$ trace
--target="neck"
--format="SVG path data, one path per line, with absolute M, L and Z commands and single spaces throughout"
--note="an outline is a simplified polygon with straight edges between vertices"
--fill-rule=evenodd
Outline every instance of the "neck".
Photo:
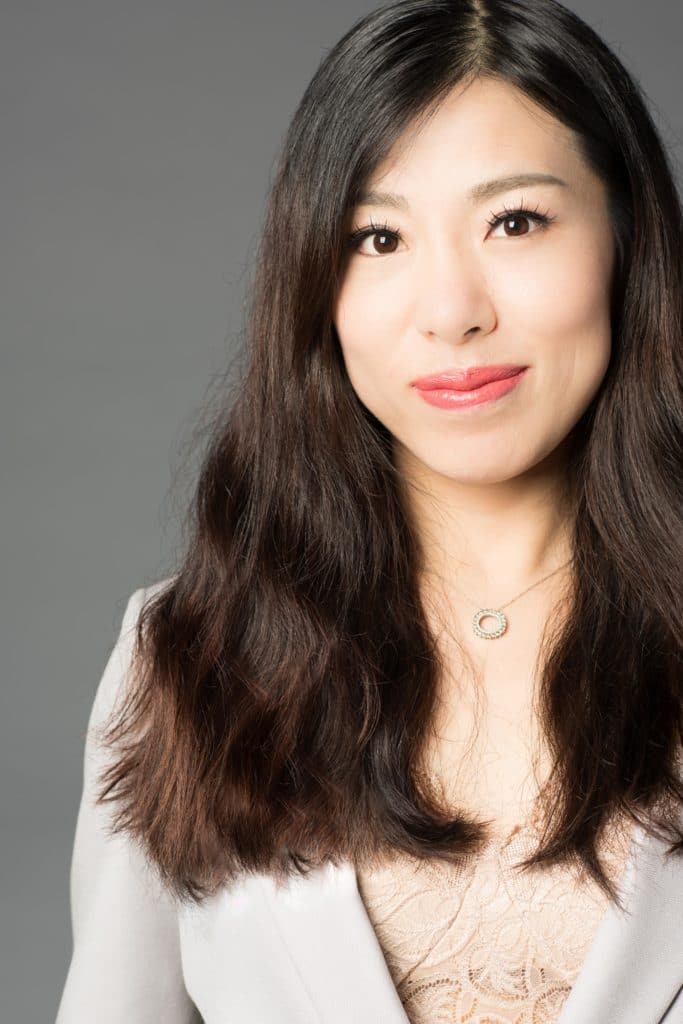
M 423 575 L 454 583 L 473 594 L 494 602 L 520 590 L 563 565 L 572 557 L 571 535 L 572 521 L 563 466 L 559 453 L 521 475 L 504 481 L 488 482 L 465 482 L 437 473 L 404 450 L 397 452 L 397 466 L 401 472 L 409 515 L 420 540 Z

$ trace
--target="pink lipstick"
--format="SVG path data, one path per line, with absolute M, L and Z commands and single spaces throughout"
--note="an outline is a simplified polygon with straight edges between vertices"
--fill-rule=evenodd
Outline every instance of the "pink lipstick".
M 463 370 L 447 370 L 435 375 L 417 379 L 411 382 L 423 399 L 430 404 L 442 408 L 462 408 L 485 403 L 499 398 L 513 390 L 522 379 L 528 367 L 508 364 L 482 367 L 473 367 Z

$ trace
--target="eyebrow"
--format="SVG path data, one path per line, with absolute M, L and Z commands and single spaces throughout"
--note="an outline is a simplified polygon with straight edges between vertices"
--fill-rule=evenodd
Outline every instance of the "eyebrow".
M 467 193 L 467 197 L 473 204 L 492 198 L 502 192 L 528 185 L 539 184 L 546 184 L 569 187 L 567 182 L 549 173 L 540 173 L 520 172 L 482 182 L 472 187 Z M 370 190 L 360 194 L 356 202 L 357 206 L 371 205 L 384 206 L 405 210 L 409 209 L 409 203 L 405 196 L 392 193 Z

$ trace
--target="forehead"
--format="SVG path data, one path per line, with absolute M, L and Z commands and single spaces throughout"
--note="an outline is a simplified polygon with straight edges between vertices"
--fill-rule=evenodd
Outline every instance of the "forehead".
M 446 184 L 449 190 L 461 190 L 471 196 L 472 188 L 485 178 L 491 179 L 526 170 L 563 179 L 584 177 L 588 171 L 581 156 L 574 133 L 512 84 L 493 79 L 477 79 L 470 83 L 457 86 L 426 113 L 404 131 L 387 155 L 380 161 L 362 191 L 392 191 L 418 194 Z

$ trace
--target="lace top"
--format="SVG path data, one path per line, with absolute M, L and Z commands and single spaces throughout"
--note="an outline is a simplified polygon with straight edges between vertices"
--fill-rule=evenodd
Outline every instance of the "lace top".
M 357 869 L 359 890 L 405 1010 L 413 1024 L 555 1024 L 583 962 L 609 900 L 592 879 L 581 876 L 578 868 L 561 865 L 534 868 L 516 873 L 514 865 L 538 847 L 540 833 L 534 820 L 514 828 L 503 841 L 491 840 L 481 855 L 454 864 L 422 862 L 397 853 L 377 866 Z M 609 831 L 609 847 L 601 846 L 602 863 L 617 887 L 626 862 L 632 835 L 632 822 L 618 821 Z

